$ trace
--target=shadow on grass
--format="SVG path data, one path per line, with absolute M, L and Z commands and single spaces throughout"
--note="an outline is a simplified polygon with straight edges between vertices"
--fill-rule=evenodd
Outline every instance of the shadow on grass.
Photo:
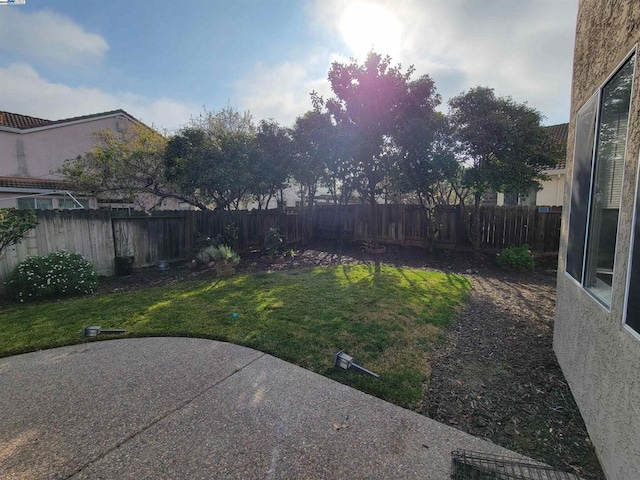
M 205 282 L 191 282 L 124 293 L 3 309 L 0 324 L 0 354 L 5 355 L 82 342 L 81 331 L 87 325 L 126 329 L 128 337 L 161 336 L 187 336 L 227 341 L 257 349 L 404 406 L 419 404 L 423 386 L 429 375 L 428 349 L 423 345 L 438 334 L 436 326 L 452 315 L 465 293 L 464 282 L 454 284 L 445 274 L 372 265 L 312 268 L 234 277 Z M 333 355 L 342 348 L 380 375 L 379 381 L 334 370 L 332 366 Z

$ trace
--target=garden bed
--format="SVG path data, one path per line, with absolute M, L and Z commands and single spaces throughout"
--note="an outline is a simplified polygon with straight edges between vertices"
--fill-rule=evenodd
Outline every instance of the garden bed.
M 437 355 L 433 364 L 429 387 L 420 412 L 449 425 L 550 464 L 570 470 L 586 479 L 604 479 L 603 475 L 579 413 L 552 349 L 556 270 L 556 257 L 539 258 L 535 272 L 510 271 L 497 268 L 494 262 L 495 254 L 483 254 L 476 260 L 471 253 L 440 252 L 432 255 L 419 248 L 390 246 L 386 254 L 373 256 L 365 253 L 355 244 L 340 245 L 328 242 L 302 249 L 295 258 L 283 264 L 274 265 L 261 262 L 259 255 L 244 256 L 238 268 L 238 272 L 253 272 L 294 268 L 302 266 L 371 263 L 378 262 L 401 266 L 435 269 L 447 272 L 468 274 L 473 286 L 468 303 L 457 322 L 448 328 L 449 343 Z M 99 292 L 114 292 L 172 283 L 188 279 L 203 279 L 216 274 L 212 270 L 181 264 L 164 273 L 153 269 L 138 270 L 131 277 L 103 279 Z

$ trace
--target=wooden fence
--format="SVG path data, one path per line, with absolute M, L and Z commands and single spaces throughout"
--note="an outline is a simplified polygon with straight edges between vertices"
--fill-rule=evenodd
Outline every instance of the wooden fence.
M 558 253 L 562 211 L 561 207 L 505 207 L 487 206 L 480 208 L 479 214 L 480 220 L 481 248 L 488 250 L 500 250 L 511 245 L 518 245 L 528 244 L 535 253 Z M 426 244 L 428 220 L 423 209 L 417 205 L 377 205 L 377 226 L 380 242 L 390 244 L 422 246 Z M 370 238 L 369 223 L 370 207 L 366 205 L 350 205 L 348 206 L 324 206 L 316 208 L 313 223 L 316 229 L 316 235 L 325 238 L 342 238 L 356 241 Z M 433 227 L 437 232 L 438 246 L 442 248 L 471 248 L 470 234 L 473 211 L 469 208 L 463 209 L 457 206 L 437 206 L 433 213 Z
M 237 227 L 239 251 L 260 248 L 270 227 L 278 228 L 289 243 L 303 241 L 303 227 L 306 216 L 296 210 L 284 212 L 273 210 L 266 211 L 208 212 L 185 211 L 159 212 L 149 215 L 135 213 L 127 216 L 106 210 L 44 211 L 38 211 L 38 224 L 21 243 L 8 249 L 0 259 L 0 281 L 23 259 L 33 255 L 41 255 L 60 250 L 79 252 L 92 261 L 100 275 L 114 275 L 114 256 L 134 254 L 136 267 L 155 265 L 160 260 L 184 260 L 194 255 L 199 235 L 205 237 L 223 233 L 228 225 Z M 535 253 L 557 253 L 559 246 L 561 209 L 557 207 L 544 209 L 536 207 L 480 207 L 481 249 L 499 250 L 510 245 L 529 244 Z M 334 238 L 355 241 L 364 240 L 371 236 L 369 229 L 370 206 L 366 205 L 320 206 L 315 208 L 311 219 L 312 233 L 315 238 Z M 377 217 L 379 238 L 382 243 L 421 246 L 426 244 L 428 219 L 421 207 L 414 205 L 378 205 Z M 471 248 L 469 238 L 471 211 L 453 207 L 437 207 L 433 213 L 434 223 L 438 231 L 438 245 L 443 248 Z
M 38 225 L 30 232 L 22 242 L 7 249 L 0 258 L 0 280 L 4 279 L 9 272 L 22 260 L 30 256 L 45 255 L 52 252 L 63 250 L 80 253 L 92 261 L 100 275 L 112 275 L 114 271 L 114 243 L 111 220 L 111 212 L 107 210 L 65 210 L 61 211 L 45 210 L 38 210 Z

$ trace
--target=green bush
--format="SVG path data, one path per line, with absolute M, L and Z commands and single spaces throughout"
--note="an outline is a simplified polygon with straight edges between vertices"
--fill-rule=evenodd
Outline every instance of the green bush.
M 497 264 L 502 267 L 508 267 L 518 269 L 534 270 L 534 257 L 527 244 L 520 246 L 511 246 L 503 250 L 497 257 Z
M 270 227 L 268 231 L 265 240 L 265 248 L 268 255 L 273 258 L 277 257 L 281 252 L 281 251 L 284 246 L 284 239 L 278 228 L 274 227 Z
M 235 264 L 239 263 L 240 259 L 239 255 L 228 245 L 221 244 L 217 246 L 210 246 L 200 250 L 196 256 L 197 260 L 202 263 L 218 262 L 219 263 L 230 263 Z
M 92 293 L 97 288 L 97 274 L 92 264 L 79 253 L 73 253 L 61 251 L 42 256 L 30 257 L 22 261 L 10 274 L 5 283 L 7 296 L 21 302 L 42 298 Z

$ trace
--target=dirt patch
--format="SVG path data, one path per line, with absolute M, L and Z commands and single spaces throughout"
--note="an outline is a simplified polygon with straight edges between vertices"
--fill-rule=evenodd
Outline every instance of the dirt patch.
M 282 264 L 267 263 L 257 254 L 244 256 L 237 270 L 243 272 L 281 270 L 306 266 L 369 263 L 380 262 L 393 265 L 432 269 L 469 275 L 473 287 L 467 305 L 456 322 L 448 327 L 448 346 L 438 354 L 432 366 L 432 374 L 420 413 L 474 435 L 588 479 L 605 479 L 581 417 L 559 366 L 552 348 L 555 297 L 556 261 L 554 257 L 540 259 L 534 272 L 506 271 L 495 267 L 493 254 L 476 259 L 469 253 L 440 252 L 432 255 L 419 248 L 390 246 L 384 255 L 369 255 L 361 251 L 357 244 L 316 243 L 300 251 L 296 257 Z M 160 271 L 152 268 L 136 270 L 130 277 L 114 277 L 102 279 L 98 293 L 118 292 L 191 280 L 212 278 L 216 275 L 212 269 L 194 267 L 187 263 L 172 265 L 169 271 Z

